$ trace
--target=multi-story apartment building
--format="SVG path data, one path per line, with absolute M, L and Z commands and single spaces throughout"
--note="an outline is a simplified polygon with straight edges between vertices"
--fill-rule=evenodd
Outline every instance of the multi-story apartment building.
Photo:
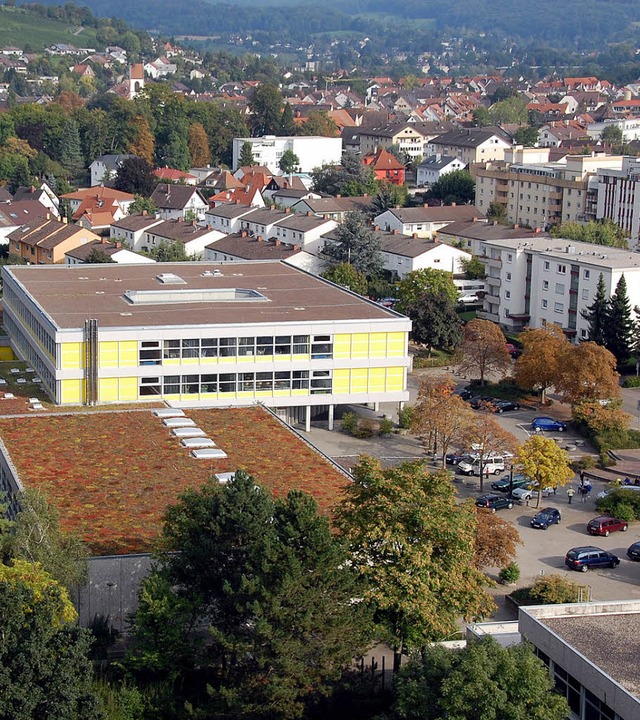
M 631 307 L 640 304 L 640 257 L 633 252 L 585 243 L 540 236 L 527 239 L 515 239 L 485 240 L 480 243 L 480 259 L 485 263 L 487 292 L 484 298 L 483 318 L 497 322 L 510 331 L 520 331 L 526 327 L 537 328 L 549 323 L 558 324 L 570 339 L 580 340 L 587 336 L 588 322 L 581 314 L 593 303 L 600 274 L 604 280 L 607 296 L 612 295 L 621 276 L 625 275 Z
M 177 406 L 243 406 L 263 403 L 309 424 L 312 410 L 328 412 L 331 424 L 335 404 L 354 403 L 401 402 L 407 401 L 408 335 L 411 325 L 407 318 L 322 279 L 277 261 L 238 264 L 176 263 L 130 266 L 88 265 L 54 268 L 21 266 L 3 267 L 4 325 L 15 352 L 36 370 L 47 392 L 57 404 L 94 404 L 162 399 Z
M 511 143 L 506 137 L 490 129 L 474 128 L 466 128 L 464 129 L 457 129 L 434 138 L 428 143 L 425 154 L 449 156 L 457 158 L 466 165 L 503 159 L 506 151 L 511 148 Z
M 597 188 L 596 172 L 601 169 L 621 170 L 622 156 L 568 156 L 565 162 L 548 162 L 548 149 L 517 148 L 506 153 L 504 163 L 486 163 L 473 169 L 476 179 L 476 206 L 483 212 L 487 212 L 492 201 L 498 202 L 505 206 L 509 222 L 532 228 L 544 228 L 564 222 L 585 222 L 596 218 Z
M 233 138 L 233 170 L 237 169 L 240 165 L 240 160 L 243 144 L 250 143 L 254 161 L 259 165 L 267 167 L 270 172 L 277 175 L 281 173 L 279 163 L 285 151 L 290 150 L 298 157 L 298 172 L 307 173 L 326 164 L 331 165 L 340 163 L 342 155 L 342 139 L 325 137 L 309 136 L 284 136 L 267 135 L 257 138 Z
M 640 159 L 632 157 L 625 157 L 621 170 L 599 169 L 597 176 L 597 206 L 596 215 L 597 219 L 610 219 L 624 229 L 630 238 L 630 245 L 636 249 L 640 243 Z
M 429 122 L 425 123 L 411 122 L 403 122 L 399 123 L 391 123 L 383 126 L 358 128 L 359 151 L 363 156 L 375 152 L 379 148 L 389 148 L 394 145 L 398 147 L 411 159 L 420 161 L 426 155 L 429 142 L 433 139 L 451 130 L 453 126 L 449 123 L 443 123 Z

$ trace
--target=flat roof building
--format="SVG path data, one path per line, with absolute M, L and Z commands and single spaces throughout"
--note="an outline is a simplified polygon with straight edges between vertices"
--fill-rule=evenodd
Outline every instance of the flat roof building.
M 14 350 L 35 369 L 56 404 L 90 404 L 141 401 L 160 398 L 180 406 L 244 406 L 262 402 L 270 407 L 288 409 L 308 427 L 312 408 L 328 410 L 331 427 L 335 404 L 352 403 L 402 402 L 408 400 L 406 377 L 409 364 L 407 337 L 412 323 L 405 317 L 324 280 L 280 262 L 217 264 L 188 262 L 147 265 L 91 265 L 60 267 L 4 266 L 4 324 Z

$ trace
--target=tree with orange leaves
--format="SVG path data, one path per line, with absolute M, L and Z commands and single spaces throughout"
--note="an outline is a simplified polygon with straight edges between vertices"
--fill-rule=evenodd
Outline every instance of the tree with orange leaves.
M 154 138 L 150 130 L 148 121 L 143 115 L 137 115 L 132 122 L 134 129 L 134 138 L 128 147 L 128 152 L 141 158 L 151 165 L 154 165 L 154 149 L 155 143 Z
M 521 334 L 519 338 L 523 346 L 523 352 L 516 362 L 514 370 L 514 375 L 517 385 L 522 388 L 541 391 L 541 399 L 544 404 L 546 390 L 555 385 L 558 379 L 561 357 L 570 347 L 569 342 L 560 328 L 555 325 L 548 325 L 542 328 L 530 329 Z

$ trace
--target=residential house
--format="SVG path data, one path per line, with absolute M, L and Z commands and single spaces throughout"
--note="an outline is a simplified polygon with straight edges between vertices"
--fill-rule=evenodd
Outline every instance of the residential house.
M 464 162 L 456 157 L 438 154 L 427 157 L 417 166 L 416 177 L 416 183 L 418 187 L 422 187 L 429 186 L 435 183 L 444 175 L 455 171 L 464 169 L 466 166 Z
M 505 151 L 511 147 L 511 143 L 500 133 L 491 129 L 483 128 L 467 128 L 454 130 L 432 139 L 428 144 L 426 154 L 456 157 L 466 165 L 494 160 L 503 160 Z
M 166 57 L 162 56 L 152 62 L 144 63 L 144 71 L 150 78 L 155 79 L 175 74 L 177 70 L 177 66 L 175 63 L 171 63 Z
M 272 228 L 269 237 L 290 244 L 300 245 L 306 252 L 317 254 L 324 244 L 323 237 L 337 227 L 337 221 L 319 217 L 310 212 L 304 214 L 285 212 L 285 217 L 277 222 Z M 243 221 L 249 220 L 248 215 Z
M 234 203 L 226 203 L 209 208 L 206 212 L 204 218 L 204 222 L 211 228 L 224 234 L 231 234 L 240 232 L 241 228 L 241 219 L 255 209 L 251 206 Z
M 117 242 L 113 243 L 102 237 L 100 240 L 92 241 L 83 245 L 68 251 L 65 254 L 65 265 L 73 265 L 86 264 L 88 260 L 95 251 L 99 252 L 110 258 L 110 262 L 122 264 L 138 264 L 155 263 L 154 259 L 135 253 L 123 246 L 122 242 Z
M 318 216 L 342 222 L 347 212 L 369 212 L 372 200 L 369 195 L 354 197 L 344 197 L 308 198 L 300 200 L 292 206 L 292 210 L 297 213 L 305 214 L 310 212 Z
M 155 188 L 150 198 L 158 209 L 159 216 L 166 220 L 182 218 L 188 220 L 192 216 L 198 220 L 202 220 L 205 212 L 209 206 L 198 189 L 191 186 L 176 185 L 160 183 Z
M 148 215 L 145 210 L 143 213 L 139 214 L 128 215 L 112 223 L 110 229 L 110 239 L 115 242 L 120 242 L 124 244 L 134 251 L 138 251 L 142 245 L 142 240 L 145 232 L 155 226 L 163 222 L 162 218 L 157 218 L 153 215 Z
M 436 237 L 443 242 L 463 249 L 476 256 L 481 252 L 481 244 L 486 241 L 517 240 L 524 242 L 536 236 L 549 237 L 541 233 L 540 228 L 532 229 L 520 227 L 513 227 L 495 222 L 472 220 L 451 223 L 437 231 Z
M 395 230 L 401 234 L 411 236 L 415 235 L 419 238 L 432 238 L 435 232 L 451 223 L 465 220 L 469 221 L 474 219 L 479 220 L 484 219 L 484 215 L 475 206 L 456 205 L 452 206 L 392 208 L 385 211 L 374 218 L 374 223 L 382 229 L 391 232 Z
M 280 172 L 279 163 L 282 156 L 287 150 L 291 150 L 298 158 L 298 172 L 310 172 L 323 165 L 334 165 L 340 163 L 342 155 L 342 141 L 340 137 L 335 138 L 307 136 L 264 136 L 260 138 L 233 138 L 233 169 L 238 168 L 243 144 L 249 143 L 256 162 L 267 167 L 270 173 L 275 174 Z
M 210 207 L 215 207 L 222 204 L 234 203 L 236 204 L 249 205 L 253 207 L 265 207 L 265 200 L 258 186 L 249 184 L 248 186 L 240 188 L 231 188 L 227 190 L 223 190 L 213 195 L 209 196 L 208 200 Z
M 37 218 L 58 217 L 38 202 L 27 201 L 15 202 L 6 202 L 2 201 L 0 204 L 0 244 L 6 245 L 8 243 L 7 236 L 22 226 Z
M 162 181 L 166 182 L 179 183 L 187 185 L 198 185 L 198 177 L 192 174 L 177 169 L 166 167 L 158 168 L 153 171 L 153 175 Z
M 427 153 L 427 147 L 430 140 L 450 130 L 452 126 L 446 123 L 417 123 L 403 122 L 399 123 L 389 123 L 383 126 L 371 127 L 359 127 L 358 134 L 360 152 L 364 155 L 376 152 L 379 147 L 388 148 L 393 145 L 398 146 L 412 161 L 421 160 Z
M 563 239 L 540 236 L 527 239 L 512 239 L 487 240 L 481 243 L 479 257 L 485 265 L 487 292 L 484 298 L 483 317 L 498 323 L 509 331 L 518 332 L 526 327 L 537 328 L 549 324 L 558 324 L 570 339 L 577 341 L 588 338 L 589 324 L 583 314 L 594 301 L 600 274 L 603 278 L 607 298 L 613 294 L 621 276 L 625 276 L 631 306 L 640 305 L 640 261 L 637 254 L 629 251 Z
M 44 180 L 38 187 L 33 186 L 27 187 L 19 187 L 13 194 L 12 202 L 16 203 L 21 202 L 37 202 L 47 211 L 57 218 L 60 218 L 60 200 L 49 184 Z
M 316 200 L 321 198 L 321 195 L 305 189 L 284 188 L 271 193 L 269 199 L 279 207 L 291 207 L 300 201 L 310 199 Z
M 394 185 L 404 185 L 405 179 L 405 165 L 394 155 L 383 148 L 379 147 L 374 154 L 368 155 L 363 158 L 363 163 L 372 168 L 376 179 Z
M 134 195 L 103 186 L 95 186 L 93 187 L 80 189 L 76 191 L 62 195 L 61 199 L 68 201 L 71 212 L 74 216 L 85 208 L 91 209 L 101 202 L 103 203 L 101 207 L 113 209 L 117 206 L 122 216 L 128 214 L 131 205 L 135 199 Z
M 96 234 L 76 225 L 70 224 L 53 219 L 49 216 L 44 218 L 36 218 L 27 222 L 7 236 L 10 254 L 18 256 L 28 263 L 41 265 L 63 263 L 65 252 L 99 238 Z
M 586 128 L 577 121 L 572 120 L 547 123 L 538 129 L 538 145 L 541 147 L 559 147 L 562 143 L 567 141 L 584 139 L 589 137 Z
M 174 243 L 180 243 L 184 245 L 185 253 L 190 257 L 198 260 L 202 259 L 205 246 L 223 237 L 225 234 L 207 227 L 200 226 L 194 221 L 187 222 L 180 218 L 161 222 L 144 230 L 139 249 L 145 252 L 150 252 L 162 245 L 170 245 Z
M 135 155 L 127 154 L 107 154 L 97 158 L 90 164 L 89 168 L 91 176 L 91 186 L 113 183 L 119 170 L 125 160 L 136 157 Z

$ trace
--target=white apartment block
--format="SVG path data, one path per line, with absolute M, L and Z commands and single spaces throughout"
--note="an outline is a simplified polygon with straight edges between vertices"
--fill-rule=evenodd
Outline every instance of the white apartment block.
M 508 222 L 525 227 L 544 228 L 564 222 L 586 222 L 596 218 L 597 189 L 597 172 L 601 169 L 621 170 L 623 160 L 622 156 L 568 156 L 564 162 L 550 162 L 534 160 L 532 154 L 512 152 L 503 163 L 488 163 L 475 168 L 476 184 L 476 207 L 485 214 L 494 200 L 506 206 Z M 536 149 L 536 155 L 540 157 L 546 152 L 548 158 L 548 149 Z
M 479 258 L 485 263 L 487 292 L 484 299 L 483 317 L 498 323 L 508 330 L 518 332 L 526 327 L 537 328 L 549 323 L 558 324 L 570 339 L 577 341 L 587 337 L 588 323 L 581 315 L 593 302 L 600 273 L 604 280 L 607 296 L 613 294 L 620 277 L 625 274 L 631 307 L 640 304 L 640 255 L 627 251 L 584 243 L 541 236 L 522 240 L 498 240 L 481 242 Z
M 265 166 L 274 174 L 278 175 L 282 172 L 279 167 L 279 163 L 285 151 L 290 150 L 298 157 L 299 163 L 297 172 L 308 173 L 324 165 L 340 164 L 342 155 L 342 139 L 314 136 L 282 136 L 266 135 L 259 138 L 233 138 L 233 171 L 239 167 L 242 148 L 245 143 L 250 143 L 254 160 L 257 165 Z
M 599 169 L 597 177 L 597 206 L 596 215 L 597 219 L 610 219 L 624 229 L 630 238 L 630 246 L 636 250 L 640 244 L 640 159 L 631 157 L 625 157 L 623 163 L 622 170 Z

